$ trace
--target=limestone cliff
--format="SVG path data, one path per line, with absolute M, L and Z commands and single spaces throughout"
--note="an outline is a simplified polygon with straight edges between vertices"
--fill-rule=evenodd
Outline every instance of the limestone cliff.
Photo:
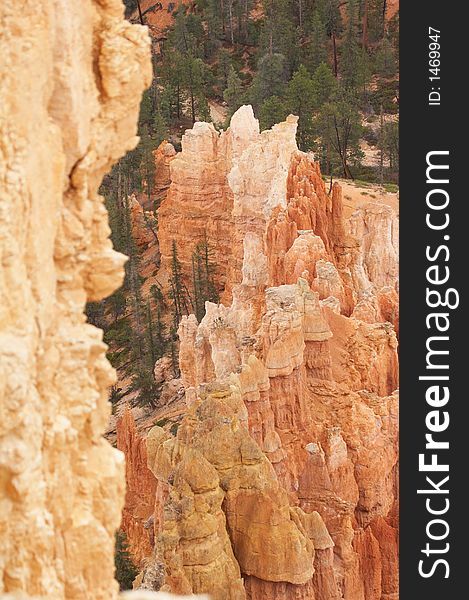
M 159 212 L 159 236 L 162 255 L 161 280 L 168 275 L 172 239 L 178 240 L 183 264 L 188 268 L 192 245 L 205 234 L 215 251 L 225 304 L 206 303 L 206 314 L 199 324 L 193 315 L 183 317 L 179 327 L 179 361 L 187 405 L 186 414 L 176 433 L 155 426 L 146 439 L 148 465 L 157 483 L 154 519 L 154 547 L 142 581 L 155 563 L 165 569 L 164 590 L 181 593 L 207 592 L 218 598 L 261 600 L 397 600 L 397 337 L 397 218 L 392 208 L 379 202 L 365 202 L 345 217 L 341 186 L 335 183 L 329 194 L 313 156 L 299 152 L 295 143 L 296 119 L 292 117 L 262 134 L 249 106 L 240 108 L 227 131 L 218 134 L 211 125 L 199 123 L 183 137 L 182 152 L 170 162 L 172 184 Z
M 54 599 L 108 599 L 117 597 L 113 558 L 114 534 L 119 525 L 124 496 L 124 457 L 101 438 L 109 415 L 107 391 L 115 376 L 105 357 L 102 332 L 87 324 L 83 312 L 86 300 L 99 300 L 120 286 L 125 258 L 112 250 L 106 212 L 96 189 L 114 161 L 136 145 L 136 124 L 142 91 L 150 82 L 151 73 L 149 44 L 145 29 L 125 22 L 121 0 L 84 0 L 80 2 L 48 0 L 26 0 L 20 4 L 2 1 L 0 8 L 0 404 L 0 531 L 2 550 L 0 554 L 0 593 L 21 592 L 32 597 Z

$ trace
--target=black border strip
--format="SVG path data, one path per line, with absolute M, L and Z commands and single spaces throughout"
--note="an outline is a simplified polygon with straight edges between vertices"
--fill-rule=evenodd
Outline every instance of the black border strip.
M 401 291 L 400 362 L 401 368 L 400 465 L 400 600 L 451 600 L 468 595 L 464 578 L 467 553 L 466 481 L 469 433 L 466 408 L 469 401 L 468 355 L 469 339 L 465 307 L 469 234 L 465 218 L 469 183 L 467 163 L 468 152 L 466 141 L 467 132 L 465 91 L 467 22 L 462 13 L 464 4 L 434 1 L 416 2 L 403 0 L 400 9 L 400 193 L 401 233 L 400 237 Z M 439 30 L 441 51 L 440 80 L 429 81 L 429 60 L 429 27 Z M 443 295 L 448 288 L 454 288 L 459 295 L 459 308 L 429 307 L 426 298 L 426 288 L 437 290 Z M 434 440 L 449 441 L 449 449 L 429 450 L 425 448 L 428 427 L 446 422 L 445 411 L 451 421 L 444 431 L 433 434 Z M 433 155 L 429 160 L 449 165 L 449 171 L 430 170 L 430 180 L 449 178 L 449 183 L 426 182 L 427 156 L 430 151 L 448 151 L 449 155 Z M 449 466 L 449 472 L 419 470 L 419 454 L 425 453 L 424 463 L 430 463 L 433 451 L 439 464 Z M 436 331 L 436 319 L 430 318 L 430 329 L 425 319 L 433 312 L 447 313 L 450 325 L 446 333 Z M 438 211 L 427 208 L 427 195 L 431 189 L 444 189 L 429 196 L 431 200 L 443 202 L 446 193 L 449 198 L 448 208 Z M 450 217 L 448 228 L 433 231 L 426 223 L 427 213 L 431 213 L 430 219 L 443 221 L 445 212 Z M 426 344 L 430 336 L 448 336 L 448 340 L 432 340 L 429 347 L 449 351 L 448 355 L 428 356 Z M 441 104 L 429 105 L 429 93 L 440 87 Z M 427 276 L 440 278 L 449 272 L 449 280 L 444 284 L 430 285 Z M 426 392 L 430 386 L 440 386 L 429 399 L 437 399 L 433 407 L 427 402 Z M 427 476 L 445 493 L 417 493 L 418 489 L 434 490 Z M 449 402 L 436 405 L 446 385 L 450 394 Z M 426 359 L 438 365 L 448 365 L 449 369 L 428 369 Z M 446 376 L 450 380 L 419 380 L 419 376 Z M 447 246 L 450 255 L 443 248 L 433 260 L 427 259 L 426 250 L 434 258 L 439 246 Z M 432 515 L 428 511 L 448 508 L 442 515 Z M 439 518 L 448 524 L 448 534 L 444 523 L 428 523 Z M 427 269 L 435 264 L 438 268 L 427 274 Z M 450 302 L 454 303 L 457 294 L 452 292 Z M 442 540 L 430 540 L 427 532 L 436 537 Z M 439 414 L 427 417 L 434 410 Z

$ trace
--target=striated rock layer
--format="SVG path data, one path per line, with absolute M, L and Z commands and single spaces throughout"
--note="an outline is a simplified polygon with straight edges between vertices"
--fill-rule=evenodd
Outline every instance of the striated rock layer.
M 149 45 L 145 29 L 124 22 L 121 0 L 86 0 L 80 1 L 24 0 L 18 16 L 18 5 L 2 1 L 0 9 L 0 218 L 0 530 L 2 550 L 0 554 L 0 594 L 17 593 L 38 598 L 79 600 L 116 598 L 118 585 L 114 580 L 114 538 L 124 498 L 124 457 L 102 438 L 109 414 L 107 389 L 115 376 L 105 357 L 102 332 L 87 324 L 83 312 L 86 300 L 99 300 L 114 291 L 122 282 L 124 257 L 112 251 L 106 212 L 96 189 L 113 162 L 136 144 L 136 125 L 142 89 L 150 83 L 151 71 Z
M 218 134 L 211 125 L 200 123 L 184 135 L 182 152 L 171 161 L 172 184 L 159 212 L 159 235 L 163 261 L 159 276 L 167 275 L 172 240 L 176 238 L 183 264 L 188 268 L 192 243 L 205 233 L 214 250 L 225 304 L 206 303 L 206 314 L 199 324 L 194 315 L 183 317 L 179 327 L 181 379 L 186 391 L 187 413 L 176 433 L 155 426 L 146 439 L 148 465 L 157 482 L 154 522 L 154 548 L 139 581 L 149 580 L 155 564 L 164 570 L 163 590 L 181 593 L 210 593 L 214 599 L 285 600 L 398 600 L 397 529 L 397 404 L 398 369 L 397 350 L 397 219 L 390 206 L 366 203 L 344 219 L 341 187 L 335 183 L 329 195 L 314 157 L 297 151 L 295 116 L 261 134 L 250 107 L 243 107 L 234 115 L 228 132 Z
M 145 440 L 137 435 L 135 424 L 130 411 L 126 410 L 122 418 L 117 423 L 117 448 L 126 454 L 126 492 L 125 503 L 122 515 L 121 527 L 127 534 L 129 542 L 129 549 L 136 564 L 140 564 L 144 558 L 151 553 L 153 540 L 153 517 L 157 483 L 147 465 L 147 453 Z

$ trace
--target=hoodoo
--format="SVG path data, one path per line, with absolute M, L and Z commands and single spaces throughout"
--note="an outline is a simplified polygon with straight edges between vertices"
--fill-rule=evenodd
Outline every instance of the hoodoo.
M 296 118 L 292 117 L 261 134 L 251 107 L 245 105 L 233 116 L 229 129 L 219 134 L 210 124 L 198 123 L 182 137 L 182 151 L 170 163 L 171 183 L 158 215 L 162 262 L 157 278 L 165 286 L 171 271 L 171 240 L 176 239 L 182 265 L 189 264 L 191 247 L 203 235 L 214 252 L 223 303 L 207 303 L 200 324 L 194 316 L 183 316 L 179 326 L 179 365 L 187 406 L 176 430 L 157 425 L 146 436 L 148 466 L 156 481 L 153 552 L 145 561 L 140 580 L 149 581 L 156 564 L 165 571 L 161 589 L 181 593 L 207 592 L 215 599 L 262 599 L 371 600 L 382 597 L 397 599 L 397 340 L 389 314 L 397 324 L 397 216 L 384 204 L 367 202 L 345 218 L 341 187 L 336 183 L 329 195 L 314 156 L 299 151 L 295 143 Z M 217 210 L 217 221 L 206 220 L 211 210 Z M 129 543 L 140 546 L 129 528 Z

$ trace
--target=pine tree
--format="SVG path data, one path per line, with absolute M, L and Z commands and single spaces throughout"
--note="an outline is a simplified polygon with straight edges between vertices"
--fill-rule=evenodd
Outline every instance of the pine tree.
M 275 124 L 284 120 L 288 114 L 288 110 L 285 102 L 275 95 L 266 99 L 261 106 L 259 112 L 259 118 L 261 130 L 270 129 Z
M 218 75 L 222 89 L 226 89 L 229 86 L 228 79 L 232 66 L 232 60 L 231 55 L 229 51 L 223 48 L 221 48 L 218 54 Z
M 162 73 L 169 102 L 168 104 L 170 112 L 170 116 L 178 120 L 183 116 L 183 105 L 186 76 L 185 57 L 177 48 L 172 47 L 170 52 L 165 53 L 164 63 L 162 67 Z
M 151 285 L 150 292 L 155 308 L 156 306 L 156 318 L 153 329 L 153 337 L 155 348 L 156 359 L 160 358 L 166 354 L 168 343 L 169 342 L 166 324 L 163 319 L 163 314 L 166 308 L 165 299 L 160 287 L 156 285 Z
M 283 56 L 283 66 L 287 76 L 297 68 L 299 56 L 299 46 L 297 42 L 298 37 L 294 22 L 291 16 L 291 8 L 286 0 L 263 0 L 264 16 L 259 43 L 259 53 L 261 62 L 266 55 L 271 57 L 275 54 Z
M 358 53 L 357 72 L 357 84 L 361 93 L 363 98 L 363 102 L 366 104 L 368 97 L 368 87 L 372 79 L 372 74 L 371 63 L 370 58 L 366 49 L 362 47 L 360 48 Z
M 327 36 L 331 39 L 333 48 L 333 57 L 334 73 L 337 78 L 338 74 L 338 63 L 337 40 L 341 35 L 343 28 L 342 18 L 339 6 L 339 0 L 321 0 L 319 7 L 322 13 L 322 17 L 326 30 Z
M 348 0 L 347 30 L 341 48 L 341 61 L 340 70 L 344 86 L 350 90 L 360 88 L 359 74 L 360 46 L 358 42 L 358 8 L 356 0 Z
M 243 89 L 241 81 L 236 72 L 233 66 L 231 66 L 229 71 L 227 87 L 223 94 L 224 99 L 228 106 L 228 115 L 230 118 L 243 103 Z
M 105 308 L 104 303 L 100 302 L 88 302 L 85 309 L 85 313 L 87 317 L 87 322 L 88 322 L 96 327 L 103 329 L 105 325 Z
M 386 122 L 382 118 L 378 139 L 378 145 L 382 159 L 382 162 L 387 159 L 390 171 L 392 175 L 396 175 L 399 170 L 399 127 L 398 122 L 390 121 Z
M 170 295 L 173 305 L 173 329 L 176 331 L 182 316 L 189 314 L 190 298 L 185 283 L 181 264 L 179 260 L 176 241 L 173 239 L 172 246 L 172 252 L 170 284 Z
M 336 167 L 342 177 L 354 179 L 350 167 L 350 162 L 357 162 L 363 156 L 359 145 L 360 137 L 362 132 L 361 117 L 355 96 L 352 91 L 343 88 L 339 88 L 330 102 L 324 103 L 315 121 L 315 129 L 321 140 L 322 147 L 331 150 L 330 162 L 332 168 Z
M 145 126 L 141 132 L 140 151 L 141 149 L 141 167 L 142 177 L 148 200 L 150 203 L 153 190 L 155 175 L 155 162 L 153 152 L 157 145 L 150 135 L 148 126 Z
M 207 29 L 211 47 L 215 46 L 216 42 L 222 37 L 224 25 L 224 17 L 222 7 L 222 2 L 219 0 L 207 0 L 202 4 L 199 0 L 198 4 L 203 12 L 207 25 Z
M 148 347 L 148 351 L 151 361 L 151 365 L 154 365 L 158 357 L 155 346 L 154 333 L 154 329 L 152 313 L 150 302 L 148 299 L 146 304 L 147 320 L 147 333 Z
M 207 72 L 206 66 L 200 58 L 196 58 L 187 54 L 185 62 L 185 86 L 187 90 L 190 102 L 191 117 L 194 124 L 197 119 L 197 115 L 204 119 L 208 119 L 206 96 L 205 96 Z
M 287 99 L 289 110 L 299 117 L 297 134 L 299 146 L 301 150 L 305 151 L 311 148 L 313 140 L 312 118 L 314 109 L 317 104 L 317 100 L 314 83 L 306 68 L 302 64 L 299 69 L 294 74 L 288 85 L 287 92 Z
M 386 0 L 368 0 L 368 37 L 371 43 L 375 43 L 383 37 L 385 30 L 385 22 Z
M 131 590 L 132 588 L 133 581 L 138 574 L 138 571 L 134 564 L 128 551 L 127 539 L 125 533 L 121 531 L 116 532 L 115 551 L 115 575 L 121 591 L 127 590 Z
M 152 409 L 156 408 L 161 390 L 159 386 L 155 383 L 153 372 L 154 364 L 145 364 L 143 360 L 139 362 L 132 378 L 132 382 L 130 387 L 131 391 L 136 392 L 135 404 L 142 407 L 148 407 Z
M 153 118 L 153 133 L 154 131 L 153 139 L 155 148 L 159 146 L 163 141 L 169 137 L 168 135 L 169 133 L 165 118 L 164 118 L 162 110 L 159 107 Z
M 219 296 L 215 281 L 216 266 L 213 261 L 213 253 L 205 236 L 204 240 L 198 243 L 192 255 L 192 271 L 193 291 L 194 307 L 195 315 L 200 323 L 205 313 L 205 301 L 219 303 Z
M 282 97 L 284 93 L 287 78 L 286 63 L 285 55 L 279 53 L 265 54 L 260 60 L 258 64 L 258 70 L 253 83 L 253 87 L 251 91 L 252 97 L 252 103 L 256 106 L 260 106 L 265 99 L 274 96 Z
M 325 103 L 330 101 L 337 89 L 338 85 L 333 73 L 329 65 L 323 63 L 317 67 L 312 77 L 312 82 L 317 105 L 318 108 L 322 107 Z
M 106 307 L 108 307 L 114 319 L 114 323 L 124 314 L 126 305 L 125 298 L 125 291 L 123 286 L 117 290 L 105 301 Z
M 304 46 L 302 57 L 303 62 L 307 67 L 310 72 L 314 72 L 319 65 L 327 62 L 327 35 L 325 25 L 321 17 L 321 13 L 319 10 L 315 10 L 312 15 L 309 33 L 310 42 Z
M 394 50 L 392 45 L 387 37 L 384 37 L 376 54 L 375 60 L 376 70 L 379 75 L 384 78 L 390 78 L 396 75 L 397 67 Z

